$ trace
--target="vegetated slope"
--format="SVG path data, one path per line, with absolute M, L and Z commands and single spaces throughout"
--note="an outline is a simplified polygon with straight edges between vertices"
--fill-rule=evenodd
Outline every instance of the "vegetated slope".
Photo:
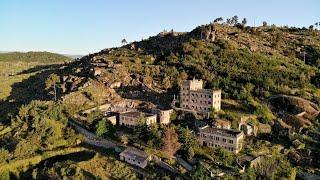
M 45 88 L 45 80 L 62 65 L 71 59 L 61 55 L 45 52 L 30 52 L 28 53 L 10 53 L 0 54 L 0 112 L 0 176 L 4 179 L 8 178 L 13 175 L 15 178 L 19 178 L 20 173 L 48 158 L 59 156 L 86 150 L 81 147 L 77 147 L 77 143 L 81 138 L 74 130 L 67 126 L 67 121 L 69 117 L 64 106 L 58 103 L 50 101 L 32 101 L 35 100 L 51 100 L 50 96 Z
M 73 108 L 68 110 L 71 114 L 105 103 L 123 105 L 136 108 L 153 107 L 168 107 L 174 95 L 179 93 L 179 85 L 182 80 L 196 78 L 204 80 L 207 88 L 217 88 L 222 89 L 223 99 L 231 99 L 239 104 L 240 113 L 252 115 L 253 113 L 257 118 L 252 121 L 260 127 L 266 129 L 267 140 L 260 137 L 248 141 L 247 148 L 260 153 L 259 145 L 255 146 L 257 142 L 269 142 L 286 146 L 286 150 L 297 154 L 301 151 L 289 147 L 293 141 L 297 139 L 306 144 L 306 150 L 312 150 L 310 157 L 317 157 L 319 153 L 319 119 L 317 106 L 320 102 L 319 80 L 320 42 L 320 31 L 295 28 L 269 26 L 261 27 L 241 27 L 224 24 L 210 24 L 198 27 L 192 31 L 187 33 L 163 32 L 155 36 L 139 42 L 134 42 L 118 48 L 105 49 L 97 53 L 88 55 L 77 61 L 71 63 L 56 73 L 62 78 L 60 90 L 64 105 Z M 277 104 L 293 106 L 298 109 L 307 110 L 314 105 L 315 116 L 301 115 L 277 108 Z M 217 114 L 232 121 L 236 128 L 240 118 L 235 118 L 226 108 Z M 290 97 L 290 104 L 271 97 L 281 94 Z M 282 132 L 287 130 L 286 127 L 293 127 L 292 131 L 299 132 L 294 135 L 285 135 L 280 138 Z M 291 156 L 283 155 L 296 165 L 304 169 L 303 161 L 292 160 Z M 280 129 L 273 128 L 279 119 L 283 119 Z M 93 113 L 87 119 L 87 125 L 94 127 L 94 122 L 90 119 Z M 310 165 L 311 169 L 317 166 L 319 162 L 316 158 Z M 296 100 L 295 96 L 301 97 L 302 102 Z M 184 119 L 183 123 L 187 123 L 188 119 Z M 273 104 L 276 108 L 270 108 Z M 298 155 L 301 159 L 305 157 Z
M 83 57 L 78 64 L 77 72 L 89 78 L 97 80 L 109 87 L 111 83 L 120 82 L 125 87 L 130 87 L 139 82 L 157 93 L 167 91 L 177 93 L 177 86 L 181 80 L 195 78 L 204 79 L 208 88 L 221 88 L 223 92 L 223 98 L 231 98 L 240 100 L 251 106 L 257 106 L 255 101 L 264 102 L 274 94 L 283 94 L 301 96 L 319 104 L 320 93 L 318 89 L 319 83 L 319 60 L 320 44 L 319 31 L 295 28 L 268 26 L 264 27 L 236 27 L 225 24 L 211 24 L 200 26 L 188 33 L 163 32 L 158 35 L 139 42 L 134 42 L 119 48 L 104 49 L 100 52 Z M 215 34 L 214 40 L 210 37 L 205 34 Z M 306 51 L 305 62 L 303 55 Z
M 15 52 L 13 53 L 1 53 L 0 56 L 0 107 L 0 122 L 5 120 L 4 119 L 9 111 L 12 113 L 23 104 L 28 104 L 31 100 L 35 99 L 39 99 L 48 93 L 44 90 L 44 82 L 48 75 L 62 64 L 71 60 L 70 58 L 57 54 L 46 52 L 29 52 L 25 53 Z

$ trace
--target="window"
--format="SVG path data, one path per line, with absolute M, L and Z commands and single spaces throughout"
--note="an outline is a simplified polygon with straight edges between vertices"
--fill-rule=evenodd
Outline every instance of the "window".
M 208 100 L 208 104 L 211 104 L 210 100 L 209 102 Z
M 229 140 L 229 143 L 232 144 L 233 144 L 233 140 Z
M 223 138 L 222 141 L 225 142 L 226 142 L 226 138 Z
M 213 96 L 209 95 L 209 99 L 210 98 Z

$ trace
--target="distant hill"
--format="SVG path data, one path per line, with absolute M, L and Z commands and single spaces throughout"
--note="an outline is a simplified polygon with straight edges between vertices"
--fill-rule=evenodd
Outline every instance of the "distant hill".
M 64 56 L 74 59 L 82 58 L 84 55 L 79 55 L 65 54 L 61 54 Z
M 42 62 L 59 63 L 66 62 L 71 60 L 71 58 L 63 55 L 47 52 L 25 52 L 27 53 L 21 52 L 8 52 L 6 53 L 0 53 L 0 61 L 7 61 L 11 62 L 14 61 L 33 62 Z

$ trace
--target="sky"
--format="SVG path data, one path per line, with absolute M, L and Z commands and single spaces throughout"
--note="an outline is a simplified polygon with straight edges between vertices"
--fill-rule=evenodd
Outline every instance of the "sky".
M 47 51 L 65 54 L 72 54 L 83 55 L 96 52 L 106 48 L 120 46 L 123 37 L 129 42 L 141 40 L 157 34 L 165 29 L 179 31 L 189 31 L 202 24 L 206 24 L 212 22 L 215 18 L 220 17 L 228 18 L 236 15 L 241 19 L 246 17 L 249 25 L 261 25 L 264 20 L 269 24 L 286 25 L 300 27 L 306 27 L 320 21 L 320 0 L 231 0 L 227 1 L 219 0 L 161 0 L 156 1 L 146 0 L 38 0 L 0 0 L 0 51 Z

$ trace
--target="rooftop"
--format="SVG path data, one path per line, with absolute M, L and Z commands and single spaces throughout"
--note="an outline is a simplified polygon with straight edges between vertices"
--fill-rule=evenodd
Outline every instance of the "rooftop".
M 232 137 L 238 136 L 244 133 L 241 131 L 229 129 L 214 128 L 214 127 L 205 126 L 205 127 L 199 129 L 200 131 L 201 132 L 213 134 L 216 134 L 224 136 L 234 136 Z
M 124 157 L 136 160 L 140 162 L 144 162 L 144 161 L 148 160 L 149 156 L 148 154 L 143 151 L 142 151 L 138 149 L 129 147 L 130 148 L 125 149 L 124 151 L 120 153 L 120 156 L 124 156 Z

